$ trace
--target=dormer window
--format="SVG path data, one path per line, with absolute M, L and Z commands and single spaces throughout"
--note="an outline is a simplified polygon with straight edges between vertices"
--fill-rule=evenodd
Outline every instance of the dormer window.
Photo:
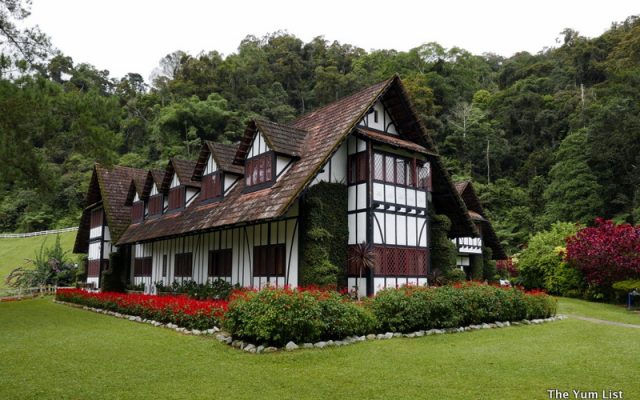
M 186 196 L 186 192 L 185 187 L 181 184 L 177 174 L 174 174 L 172 179 L 171 184 L 169 191 L 168 202 L 168 211 L 178 210 L 184 208 L 185 204 Z
M 162 214 L 164 205 L 163 194 L 159 192 L 155 183 L 154 183 L 151 190 L 150 196 L 148 202 L 148 217 L 154 217 Z
M 144 219 L 144 211 L 145 213 L 144 201 L 140 200 L 139 196 L 136 194 L 132 205 L 131 212 L 131 219 L 132 223 L 138 223 L 143 221 Z
M 223 197 L 223 175 L 221 171 L 216 171 L 216 172 L 206 175 L 202 177 L 202 201 L 213 200 L 219 199 Z
M 274 162 L 274 152 L 267 152 L 251 158 L 247 159 L 245 165 L 245 187 L 252 189 L 258 189 L 269 186 L 275 179 L 275 169 L 273 168 Z

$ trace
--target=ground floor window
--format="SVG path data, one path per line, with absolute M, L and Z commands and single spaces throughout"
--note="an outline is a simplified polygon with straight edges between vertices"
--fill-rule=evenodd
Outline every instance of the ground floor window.
M 232 265 L 232 249 L 223 249 L 221 250 L 215 250 L 209 251 L 208 264 L 208 277 L 231 277 Z
M 175 277 L 187 277 L 192 278 L 192 253 L 181 253 L 175 255 Z
M 253 257 L 253 268 L 254 276 L 258 277 L 263 276 L 278 276 L 285 277 L 285 269 L 286 249 L 285 244 L 276 244 L 272 245 L 254 246 Z
M 140 258 L 134 258 L 134 277 L 152 277 L 152 257 L 142 257 Z

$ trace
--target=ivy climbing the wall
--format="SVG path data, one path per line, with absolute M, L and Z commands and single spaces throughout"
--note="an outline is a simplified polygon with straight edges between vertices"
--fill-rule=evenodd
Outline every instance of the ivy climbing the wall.
M 447 235 L 451 227 L 451 220 L 445 215 L 430 212 L 431 228 L 431 272 L 434 273 L 437 269 L 440 275 L 447 276 L 452 269 L 456 267 L 457 255 L 457 250 L 455 245 Z
M 300 206 L 300 237 L 299 252 L 301 256 L 300 271 L 300 285 L 334 286 L 344 279 L 347 260 L 348 225 L 347 212 L 347 187 L 342 184 L 321 182 L 309 188 L 301 199 Z

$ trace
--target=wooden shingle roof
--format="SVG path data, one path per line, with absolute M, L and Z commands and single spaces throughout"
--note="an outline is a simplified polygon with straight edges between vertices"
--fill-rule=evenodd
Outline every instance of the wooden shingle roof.
M 235 164 L 242 165 L 251 146 L 253 140 L 257 132 L 261 133 L 270 149 L 278 153 L 297 158 L 301 156 L 305 142 L 307 131 L 288 125 L 284 125 L 262 119 L 253 119 L 248 125 L 237 149 L 234 161 Z
M 417 118 L 399 78 L 395 77 L 366 88 L 354 94 L 315 110 L 303 116 L 286 126 L 259 120 L 250 122 L 233 161 L 237 166 L 243 161 L 256 131 L 261 131 L 272 150 L 289 155 L 297 159 L 278 179 L 271 187 L 253 192 L 244 193 L 244 180 L 240 180 L 220 202 L 202 203 L 197 199 L 182 212 L 167 214 L 130 227 L 120 239 L 119 244 L 142 242 L 200 232 L 238 224 L 270 220 L 283 216 L 295 202 L 303 191 L 351 133 L 355 131 L 358 124 L 379 99 L 389 108 L 400 131 L 427 151 L 432 162 L 434 174 L 434 204 L 450 217 L 452 221 L 452 235 L 475 236 L 477 232 L 443 165 L 435 153 L 435 148 L 426 130 Z
M 192 179 L 192 178 L 196 163 L 192 161 L 177 159 L 179 158 L 171 158 L 166 169 L 160 190 L 165 193 L 169 190 L 172 178 L 174 173 L 177 175 L 181 185 L 198 188 L 200 187 L 201 183 Z
M 88 249 L 91 210 L 95 205 L 102 204 L 113 242 L 117 241 L 130 224 L 130 206 L 125 205 L 129 189 L 132 181 L 139 182 L 144 181 L 147 171 L 141 169 L 119 166 L 107 168 L 96 163 L 92 176 L 86 202 L 89 206 L 83 211 L 74 249 L 74 253 L 86 253 Z
M 211 142 L 212 141 L 204 141 L 199 157 L 192 175 L 192 180 L 198 181 L 201 180 L 209 155 L 211 154 L 218 168 L 223 171 L 233 173 L 237 175 L 242 175 L 244 171 L 243 166 L 234 164 L 233 162 L 236 155 L 238 146 Z

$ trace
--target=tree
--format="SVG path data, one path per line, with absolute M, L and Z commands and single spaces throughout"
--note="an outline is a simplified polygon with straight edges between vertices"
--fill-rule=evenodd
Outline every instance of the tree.
M 587 227 L 580 230 L 567 240 L 566 259 L 572 267 L 581 272 L 588 283 L 606 291 L 611 288 L 612 284 L 617 281 L 640 278 L 640 226 L 633 226 L 629 224 L 616 224 L 612 221 L 598 218 L 594 227 Z
M 602 202 L 600 194 L 601 188 L 587 162 L 587 138 L 584 131 L 577 131 L 567 136 L 562 142 L 555 155 L 556 162 L 550 172 L 550 182 L 544 192 L 545 208 L 545 219 L 550 222 L 561 221 L 567 221 L 588 224 L 592 222 L 602 208 Z
M 551 293 L 561 295 L 577 295 L 582 287 L 582 275 L 575 270 L 570 268 L 563 261 L 567 238 L 577 233 L 577 225 L 570 223 L 560 222 L 552 225 L 550 229 L 536 233 L 529 241 L 527 248 L 521 252 L 518 259 L 519 280 L 526 288 L 531 289 L 535 288 L 547 290 Z
M 52 52 L 50 41 L 48 37 L 40 31 L 38 27 L 26 28 L 22 29 L 17 26 L 16 21 L 22 21 L 30 15 L 31 0 L 0 0 L 0 47 L 2 51 L 0 54 L 0 79 L 9 71 L 11 76 L 11 68 L 23 70 L 44 59 Z

